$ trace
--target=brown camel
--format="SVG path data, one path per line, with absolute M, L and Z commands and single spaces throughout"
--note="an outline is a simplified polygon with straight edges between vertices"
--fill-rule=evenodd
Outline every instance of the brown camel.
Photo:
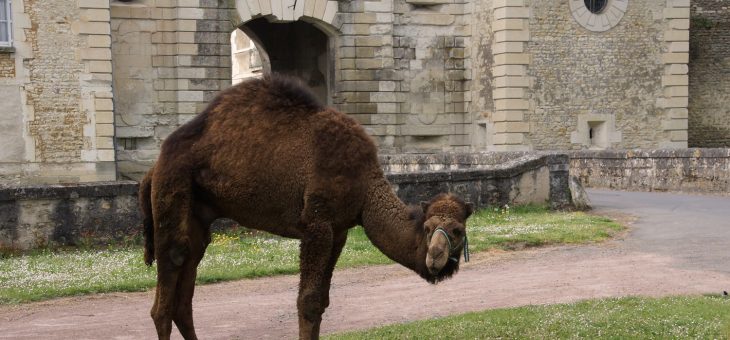
M 160 339 L 169 339 L 173 320 L 185 339 L 196 339 L 193 323 L 192 302 L 197 267 L 210 240 L 210 223 L 218 217 L 228 217 L 245 226 L 290 238 L 300 239 L 300 283 L 297 303 L 300 339 L 318 338 L 322 314 L 329 303 L 329 290 L 333 269 L 345 243 L 348 229 L 360 223 L 376 247 L 391 259 L 413 270 L 429 282 L 435 283 L 450 277 L 458 270 L 460 254 L 466 239 L 465 223 L 473 207 L 452 194 L 441 194 L 419 207 L 409 208 L 399 200 L 385 178 L 376 156 L 376 146 L 358 123 L 346 115 L 322 106 L 309 91 L 292 79 L 279 76 L 268 76 L 263 79 L 250 80 L 221 92 L 203 112 L 171 134 L 163 144 L 158 161 L 145 177 L 140 185 L 140 202 L 144 217 L 145 261 L 149 266 L 157 259 L 157 289 L 151 313 Z

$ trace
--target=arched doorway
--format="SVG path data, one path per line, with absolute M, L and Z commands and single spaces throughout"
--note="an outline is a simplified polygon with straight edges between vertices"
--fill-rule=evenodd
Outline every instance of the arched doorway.
M 299 78 L 310 87 L 321 101 L 326 104 L 331 104 L 332 62 L 330 55 L 330 38 L 322 31 L 310 23 L 301 20 L 290 22 L 271 22 L 265 17 L 260 17 L 249 21 L 239 27 L 244 36 L 251 41 L 253 46 L 238 48 L 236 44 L 246 45 L 246 39 L 242 39 L 239 33 L 235 32 L 232 37 L 233 67 L 233 83 L 238 79 L 259 75 L 263 73 L 273 72 L 291 75 Z M 238 43 L 233 40 L 237 35 L 239 39 Z

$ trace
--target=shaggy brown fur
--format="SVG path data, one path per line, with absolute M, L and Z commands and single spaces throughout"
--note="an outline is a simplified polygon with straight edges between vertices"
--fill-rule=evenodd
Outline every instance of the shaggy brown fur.
M 345 242 L 349 228 L 361 223 L 372 242 L 387 256 L 413 270 L 431 283 L 446 279 L 458 270 L 458 262 L 439 263 L 449 255 L 445 236 L 431 237 L 436 227 L 444 228 L 457 245 L 463 240 L 465 222 L 472 208 L 453 195 L 441 195 L 424 205 L 425 210 L 414 214 L 398 199 L 385 179 L 377 158 L 375 145 L 361 127 L 348 116 L 320 105 L 311 93 L 290 79 L 275 76 L 248 81 L 224 91 L 198 116 L 171 134 L 163 144 L 158 162 L 140 184 L 140 202 L 144 218 L 145 261 L 148 265 L 157 260 L 157 291 L 151 313 L 160 339 L 170 338 L 172 320 L 186 339 L 195 339 L 191 304 L 197 267 L 210 240 L 209 224 L 218 217 L 228 217 L 245 226 L 301 240 L 300 259 L 301 278 L 297 305 L 301 338 L 317 338 L 322 314 L 329 303 L 329 290 L 333 269 Z

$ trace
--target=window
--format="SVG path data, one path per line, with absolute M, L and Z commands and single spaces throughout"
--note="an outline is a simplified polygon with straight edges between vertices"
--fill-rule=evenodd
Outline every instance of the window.
M 588 10 L 592 13 L 597 14 L 601 13 L 605 9 L 607 4 L 607 0 L 584 0 L 585 5 Z
M 618 25 L 627 10 L 628 6 L 630 0 L 568 0 L 571 12 L 578 24 L 591 31 L 596 32 L 605 32 Z
M 12 46 L 12 31 L 11 4 L 11 0 L 0 0 L 0 46 Z

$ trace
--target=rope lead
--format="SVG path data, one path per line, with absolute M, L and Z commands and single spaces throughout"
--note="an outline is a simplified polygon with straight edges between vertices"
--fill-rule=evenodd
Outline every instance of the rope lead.
M 469 248 L 468 242 L 468 238 L 466 234 L 464 236 L 464 258 L 465 262 L 469 262 L 469 251 L 468 246 Z

